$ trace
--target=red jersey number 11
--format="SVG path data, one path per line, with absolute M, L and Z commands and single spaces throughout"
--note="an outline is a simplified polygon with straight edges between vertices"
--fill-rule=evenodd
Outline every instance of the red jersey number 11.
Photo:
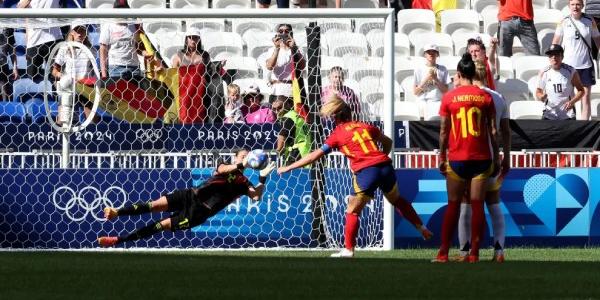
M 370 151 L 367 146 L 367 142 L 368 143 L 372 146 L 373 151 L 377 151 L 378 149 L 372 139 L 372 138 L 369 133 L 366 129 L 363 129 L 361 135 L 358 131 L 354 131 L 352 141 L 359 143 L 359 144 L 361 148 L 365 154 L 368 154 Z

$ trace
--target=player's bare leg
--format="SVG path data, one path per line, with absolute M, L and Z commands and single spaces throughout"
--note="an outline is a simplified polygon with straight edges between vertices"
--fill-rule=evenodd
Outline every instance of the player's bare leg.
M 104 218 L 108 220 L 112 220 L 119 216 L 130 215 L 137 215 L 152 212 L 160 212 L 168 210 L 168 204 L 167 199 L 164 195 L 158 199 L 150 202 L 141 202 L 126 206 L 122 208 L 118 209 L 111 207 L 105 207 L 103 210 L 104 214 Z
M 424 240 L 428 240 L 433 237 L 433 233 L 425 226 L 413 207 L 412 204 L 400 195 L 397 189 L 397 185 L 394 185 L 393 189 L 389 192 L 384 194 L 385 198 L 398 210 L 399 210 L 403 217 L 407 219 L 418 230 L 422 236 Z
M 151 223 L 142 228 L 141 228 L 130 234 L 125 236 L 115 237 L 117 236 L 103 236 L 98 238 L 98 242 L 100 246 L 105 247 L 111 247 L 123 242 L 129 241 L 133 241 L 144 238 L 149 237 L 155 234 L 164 230 L 171 230 L 171 220 L 169 217 L 158 222 Z
M 457 225 L 459 216 L 460 202 L 465 192 L 466 185 L 465 181 L 448 175 L 446 183 L 448 194 L 448 203 L 443 220 L 441 234 L 441 245 L 436 258 L 432 260 L 432 262 L 439 263 L 443 263 L 448 262 L 448 254 L 451 241 L 454 234 L 454 231 Z
M 479 259 L 479 250 L 481 241 L 483 237 L 483 233 L 485 225 L 484 199 L 487 188 L 487 178 L 482 179 L 474 179 L 471 181 L 470 192 L 470 199 L 472 212 L 471 221 L 471 249 L 468 258 L 468 262 L 477 262 Z
M 363 209 L 367 203 L 371 199 L 368 196 L 361 194 L 354 196 L 350 196 L 347 210 L 346 211 L 346 221 L 344 229 L 344 234 L 345 246 L 340 252 L 332 254 L 331 257 L 340 257 L 349 258 L 353 257 L 354 253 L 354 249 L 356 244 L 356 238 L 360 224 L 360 214 Z

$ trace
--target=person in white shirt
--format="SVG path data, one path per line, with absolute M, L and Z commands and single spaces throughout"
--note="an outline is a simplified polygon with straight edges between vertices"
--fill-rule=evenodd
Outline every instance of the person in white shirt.
M 292 26 L 289 24 L 279 24 L 277 27 L 277 33 L 273 39 L 274 46 L 268 50 L 266 65 L 267 70 L 272 71 L 270 81 L 273 88 L 273 92 L 271 96 L 270 102 L 274 101 L 278 96 L 283 96 L 292 97 L 292 72 L 295 64 L 297 70 L 302 70 L 306 67 L 306 62 L 305 58 L 299 49 L 293 37 Z
M 95 77 L 91 58 L 87 56 L 85 50 L 79 48 L 61 47 L 56 54 L 52 68 L 52 74 L 56 80 L 57 91 L 62 92 L 73 92 L 73 85 L 79 80 L 88 77 Z M 96 57 L 94 50 L 87 36 L 87 25 L 80 23 L 73 23 L 66 40 L 81 43 L 92 52 L 93 57 Z M 86 117 L 90 116 L 92 105 L 88 98 L 80 94 L 76 95 L 77 102 L 83 106 Z M 100 119 L 95 115 L 93 122 L 96 122 Z
M 119 77 L 142 76 L 140 65 L 137 55 L 139 54 L 148 59 L 153 57 L 147 54 L 140 39 L 140 35 L 141 29 L 139 25 L 127 23 L 110 23 L 101 25 L 99 40 L 100 46 L 100 65 L 102 78 L 111 77 Z M 126 0 L 116 0 L 113 7 L 116 8 L 130 8 Z
M 552 43 L 555 44 L 561 44 L 564 49 L 564 62 L 574 68 L 578 73 L 584 88 L 584 97 L 582 103 L 581 119 L 589 121 L 591 112 L 591 86 L 596 84 L 594 67 L 592 55 L 592 39 L 597 46 L 600 45 L 600 34 L 593 18 L 586 15 L 582 12 L 584 5 L 582 0 L 570 0 L 568 5 L 571 13 L 558 24 Z
M 584 96 L 584 88 L 581 82 L 578 72 L 572 67 L 563 63 L 564 50 L 560 44 L 552 44 L 545 53 L 549 58 L 550 66 L 541 71 L 539 77 L 539 83 L 536 92 L 536 96 L 540 101 L 544 101 L 546 105 L 543 114 L 543 119 L 552 120 L 575 120 L 574 104 Z M 574 88 L 578 90 L 574 94 Z
M 440 51 L 436 45 L 431 44 L 425 46 L 423 49 L 423 54 L 426 60 L 426 64 L 423 66 L 418 66 L 414 71 L 414 87 L 413 92 L 416 97 L 417 95 L 417 104 L 419 105 L 421 117 L 424 117 L 424 111 L 429 101 L 441 101 L 442 95 L 448 91 L 448 86 L 451 81 L 446 67 L 436 63 Z
M 42 67 L 47 60 L 51 50 L 57 43 L 63 40 L 63 36 L 60 27 L 36 28 L 44 23 L 44 19 L 35 19 L 35 25 L 33 22 L 26 27 L 26 37 L 27 43 L 26 47 L 27 69 L 27 73 L 30 78 L 37 82 L 43 80 L 44 75 L 44 71 Z M 22 0 L 17 4 L 17 8 L 26 8 L 43 9 L 60 8 L 59 0 Z

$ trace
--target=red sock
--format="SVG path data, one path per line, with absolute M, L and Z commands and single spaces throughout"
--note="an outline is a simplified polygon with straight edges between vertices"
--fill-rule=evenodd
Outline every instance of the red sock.
M 460 209 L 459 202 L 457 201 L 449 201 L 446 209 L 444 217 L 442 226 L 441 245 L 438 254 L 441 255 L 447 255 L 449 251 L 450 244 L 454 233 L 457 226 Z
M 394 205 L 400 212 L 402 216 L 408 220 L 409 222 L 415 226 L 422 225 L 422 222 L 419 216 L 418 216 L 411 203 L 410 203 L 400 196 L 399 199 Z
M 360 218 L 358 214 L 352 213 L 346 213 L 346 220 L 344 236 L 345 238 L 345 248 L 350 249 L 348 250 L 353 250 L 356 244 L 356 238 L 358 231 L 360 222 Z
M 471 205 L 472 211 L 471 222 L 472 226 L 471 231 L 471 250 L 470 254 L 475 256 L 479 256 L 479 250 L 484 226 L 485 218 L 483 201 L 479 200 L 471 200 Z

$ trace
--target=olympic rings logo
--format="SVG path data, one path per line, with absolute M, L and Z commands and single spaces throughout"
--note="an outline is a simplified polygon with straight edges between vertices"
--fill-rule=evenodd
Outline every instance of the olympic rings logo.
M 77 192 L 68 186 L 63 186 L 56 189 L 52 195 L 52 202 L 57 209 L 64 211 L 66 215 L 71 221 L 78 222 L 85 220 L 89 213 L 95 219 L 99 221 L 104 221 L 103 215 L 99 213 L 103 207 L 112 207 L 119 208 L 123 207 L 128 197 L 127 193 L 123 188 L 115 186 L 111 186 L 102 193 L 99 189 L 89 186 L 83 188 Z M 120 206 L 114 206 L 120 201 Z

